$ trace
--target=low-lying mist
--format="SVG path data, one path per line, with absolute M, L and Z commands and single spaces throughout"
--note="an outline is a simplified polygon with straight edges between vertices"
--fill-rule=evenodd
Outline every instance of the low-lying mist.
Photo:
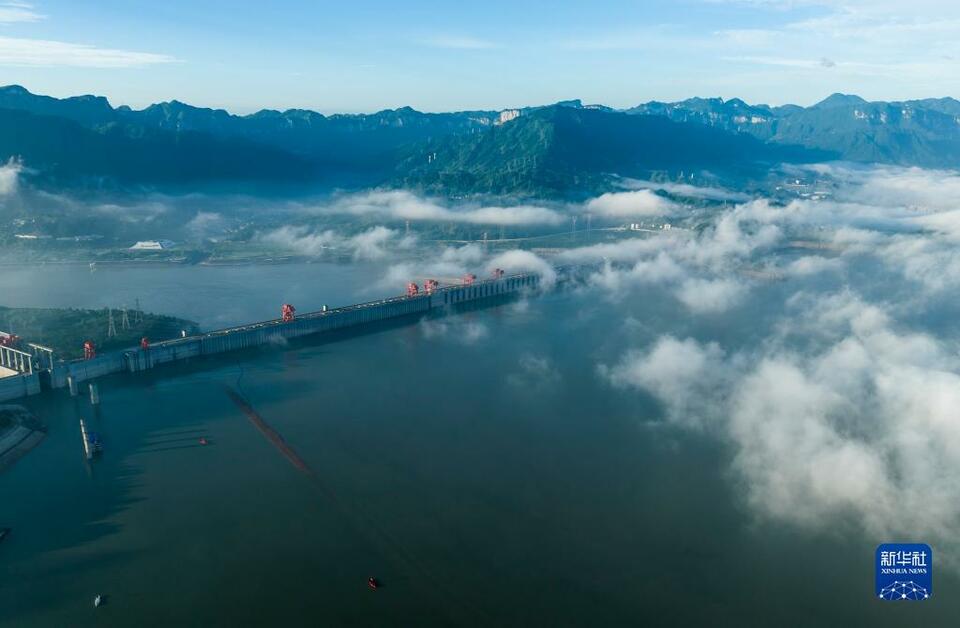
M 495 268 L 541 273 L 550 287 L 558 265 L 590 264 L 593 272 L 573 289 L 590 306 L 597 323 L 624 338 L 619 357 L 594 361 L 594 376 L 613 393 L 656 398 L 662 411 L 656 428 L 703 434 L 730 448 L 730 476 L 742 490 L 743 502 L 759 519 L 827 531 L 841 524 L 863 530 L 876 542 L 904 535 L 953 548 L 960 531 L 960 340 L 955 322 L 960 314 L 955 295 L 960 287 L 960 174 L 954 172 L 835 164 L 783 168 L 762 193 L 694 185 L 686 181 L 624 181 L 622 187 L 582 203 L 516 203 L 430 198 L 406 190 L 381 190 L 297 200 L 206 196 L 73 199 L 28 188 L 18 179 L 18 163 L 0 169 L 0 217 L 8 233 L 108 229 L 117 242 L 150 237 L 200 245 L 228 241 L 247 248 L 307 257 L 372 261 L 382 268 L 372 292 L 398 295 L 408 281 L 487 274 Z M 489 331 L 482 322 L 431 321 L 420 328 L 431 341 L 468 343 L 480 350 Z M 534 382 L 548 395 L 560 376 L 549 355 L 525 355 L 509 375 L 514 382 Z M 667 315 L 654 322 L 629 309 L 631 294 L 658 300 Z
M 958 174 L 954 172 L 824 165 L 794 172 L 797 176 L 821 182 L 786 203 L 759 198 L 730 206 L 697 230 L 672 230 L 653 237 L 567 250 L 557 256 L 565 262 L 593 261 L 605 264 L 584 290 L 617 302 L 635 290 L 665 300 L 677 315 L 665 322 L 631 321 L 617 331 L 634 340 L 616 361 L 598 364 L 596 372 L 614 391 L 652 396 L 661 403 L 663 427 L 711 435 L 732 449 L 732 474 L 757 517 L 826 531 L 852 525 L 867 532 L 871 542 L 900 537 L 930 539 L 942 548 L 955 548 L 960 527 L 960 427 L 955 410 L 960 400 L 960 340 L 955 293 L 960 286 Z
M 117 246 L 134 239 L 167 239 L 189 245 L 221 240 L 252 241 L 289 247 L 292 251 L 312 256 L 342 243 L 350 253 L 349 239 L 379 227 L 446 241 L 497 240 L 543 236 L 596 226 L 616 226 L 625 220 L 661 217 L 682 208 L 673 200 L 650 189 L 632 189 L 643 182 L 625 181 L 623 190 L 609 193 L 584 203 L 553 200 L 534 203 L 510 198 L 435 198 L 400 189 L 384 189 L 355 192 L 331 192 L 320 196 L 290 197 L 200 193 L 175 195 L 152 192 L 88 191 L 81 195 L 36 188 L 23 177 L 30 170 L 13 160 L 0 168 L 0 222 L 13 234 L 59 237 L 100 236 Z M 690 198 L 697 198 L 697 187 L 685 186 L 694 192 Z M 655 189 L 673 190 L 668 184 Z

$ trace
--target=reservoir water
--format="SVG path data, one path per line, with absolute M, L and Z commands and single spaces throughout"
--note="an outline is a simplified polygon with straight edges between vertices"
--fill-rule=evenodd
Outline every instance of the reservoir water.
M 49 427 L 44 442 L 0 476 L 0 524 L 14 531 L 0 546 L 0 626 L 349 626 L 876 625 L 949 625 L 960 610 L 953 571 L 936 571 L 937 596 L 920 605 L 883 604 L 873 597 L 873 551 L 882 541 L 845 522 L 805 528 L 771 521 L 751 510 L 731 469 L 727 444 L 704 433 L 667 426 L 653 397 L 609 385 L 598 368 L 667 331 L 734 345 L 748 345 L 767 321 L 764 303 L 783 301 L 789 287 L 771 283 L 756 286 L 744 306 L 705 320 L 682 316 L 675 301 L 653 286 L 613 301 L 582 290 L 558 292 L 493 308 L 321 342 L 313 340 L 100 380 L 101 408 L 57 390 L 25 402 Z M 383 285 L 377 265 L 308 264 L 234 267 L 86 267 L 3 268 L 0 294 L 17 297 L 4 305 L 100 307 L 142 301 L 144 309 L 191 318 L 206 328 L 274 317 L 285 300 L 305 311 L 401 292 Z M 82 416 L 102 438 L 106 452 L 91 465 L 82 458 L 78 423 Z M 295 454 L 295 460 L 251 420 L 229 393 L 240 395 Z M 371 575 L 384 584 L 375 592 L 365 585 Z M 98 610 L 91 603 L 97 593 L 107 600 Z

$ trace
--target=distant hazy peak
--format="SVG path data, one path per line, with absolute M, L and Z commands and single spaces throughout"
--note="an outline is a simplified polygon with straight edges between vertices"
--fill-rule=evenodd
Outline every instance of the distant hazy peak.
M 827 109 L 839 107 L 862 105 L 868 104 L 868 101 L 856 95 L 851 95 L 839 93 L 835 93 L 811 107 L 815 109 Z

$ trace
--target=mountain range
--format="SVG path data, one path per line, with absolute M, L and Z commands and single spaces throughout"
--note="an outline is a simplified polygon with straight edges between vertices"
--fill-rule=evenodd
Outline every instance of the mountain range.
M 960 102 L 952 98 L 931 99 L 897 102 L 869 102 L 855 95 L 835 94 L 810 107 L 750 105 L 739 99 L 694 99 L 673 103 L 650 102 L 627 110 L 630 114 L 662 116 L 675 121 L 694 122 L 736 133 L 749 135 L 768 143 L 792 145 L 826 151 L 848 161 L 913 166 L 954 168 L 960 166 Z
M 19 86 L 0 87 L 0 160 L 18 159 L 39 184 L 50 186 L 196 187 L 216 184 L 245 186 L 265 184 L 331 187 L 394 185 L 453 195 L 478 193 L 567 195 L 580 190 L 601 188 L 611 175 L 642 176 L 653 171 L 706 170 L 713 172 L 749 171 L 776 163 L 834 160 L 951 168 L 960 167 L 960 101 L 949 98 L 894 102 L 868 102 L 856 96 L 836 94 L 811 107 L 752 105 L 738 99 L 696 98 L 674 103 L 650 102 L 623 111 L 573 100 L 540 107 L 495 111 L 424 113 L 407 107 L 370 114 L 326 116 L 310 110 L 264 111 L 242 116 L 172 101 L 135 110 L 125 106 L 114 107 L 102 96 L 82 96 L 60 99 L 34 94 Z

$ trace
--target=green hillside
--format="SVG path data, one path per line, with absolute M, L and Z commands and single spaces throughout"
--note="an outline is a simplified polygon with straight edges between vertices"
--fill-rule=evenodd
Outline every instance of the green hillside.
M 763 143 L 751 137 L 690 123 L 679 123 L 657 116 L 637 116 L 591 109 L 558 106 L 539 109 L 483 133 L 416 146 L 397 168 L 398 185 L 422 188 L 432 192 L 508 194 L 512 193 L 552 195 L 590 192 L 602 186 L 607 175 L 643 175 L 653 170 L 706 168 L 728 170 L 788 159 L 802 161 L 823 158 L 823 154 Z
M 93 340 L 99 350 L 120 349 L 138 345 L 142 337 L 146 336 L 152 341 L 177 338 L 183 329 L 191 333 L 197 330 L 195 323 L 174 317 L 147 313 L 142 314 L 143 321 L 135 322 L 133 312 L 127 312 L 131 327 L 124 329 L 122 325 L 122 315 L 117 309 L 113 312 L 117 336 L 107 338 L 109 316 L 107 310 L 35 308 L 12 308 L 0 306 L 0 330 L 15 333 L 25 341 L 39 344 L 52 348 L 60 358 L 67 359 L 82 357 L 84 340 Z

